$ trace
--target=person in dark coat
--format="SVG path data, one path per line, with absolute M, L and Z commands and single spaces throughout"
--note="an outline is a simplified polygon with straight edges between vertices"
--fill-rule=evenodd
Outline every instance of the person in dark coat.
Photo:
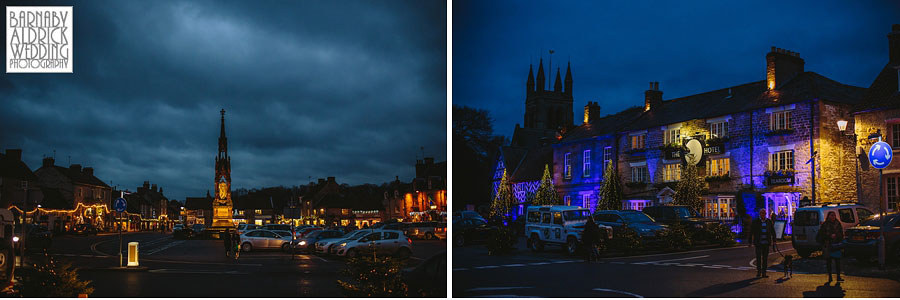
M 817 240 L 822 242 L 823 246 L 823 253 L 826 258 L 826 266 L 828 273 L 828 282 L 832 282 L 832 270 L 831 266 L 833 260 L 836 268 L 837 281 L 843 281 L 841 274 L 840 259 L 842 255 L 841 250 L 833 248 L 834 244 L 839 243 L 843 241 L 843 228 L 839 221 L 837 220 L 835 212 L 832 211 L 828 213 L 825 221 L 820 226 L 817 236 Z
M 775 239 L 775 233 L 773 221 L 767 218 L 765 209 L 761 209 L 759 212 L 759 218 L 752 221 L 750 239 L 750 245 L 755 246 L 757 273 L 757 277 L 768 278 L 766 270 L 768 266 L 767 261 L 770 247 L 774 247 Z
M 598 261 L 599 254 L 597 248 L 598 239 L 600 230 L 597 224 L 589 217 L 585 225 L 584 233 L 583 231 L 582 236 L 582 242 L 587 248 L 587 262 Z
M 225 233 L 224 232 L 223 241 L 225 250 L 225 254 L 227 258 L 229 256 L 233 246 L 233 240 L 232 242 L 233 237 L 230 229 L 227 229 Z

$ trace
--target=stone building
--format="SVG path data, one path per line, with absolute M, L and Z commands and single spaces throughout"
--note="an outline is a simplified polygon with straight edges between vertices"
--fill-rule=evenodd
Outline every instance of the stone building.
M 107 230 L 112 224 L 112 219 L 108 217 L 111 200 L 111 187 L 94 175 L 94 169 L 90 167 L 83 167 L 78 164 L 73 164 L 67 168 L 55 165 L 55 160 L 51 156 L 43 159 L 42 166 L 33 172 L 39 180 L 41 186 L 45 188 L 58 189 L 66 203 L 62 206 L 73 208 L 69 210 L 55 210 L 53 216 L 60 221 L 60 230 L 68 231 L 76 224 L 89 223 L 101 230 Z M 55 229 L 57 225 L 51 223 L 51 228 Z
M 743 213 L 753 214 L 760 207 L 789 219 L 803 197 L 808 197 L 817 202 L 834 202 L 855 201 L 852 146 L 844 142 L 835 122 L 843 115 L 849 115 L 863 92 L 862 88 L 841 84 L 816 73 L 804 71 L 804 62 L 798 53 L 773 47 L 766 57 L 766 79 L 665 101 L 658 83 L 651 83 L 642 104 L 599 119 L 592 103 L 585 107 L 585 124 L 568 131 L 553 147 L 553 181 L 568 204 L 595 208 L 606 162 L 613 161 L 619 175 L 624 183 L 625 200 L 621 206 L 626 209 L 641 209 L 646 206 L 671 204 L 675 186 L 680 179 L 687 142 L 695 139 L 702 157 L 698 164 L 699 172 L 708 182 L 702 214 L 712 218 L 731 219 Z
M 241 224 L 241 223 L 261 225 L 270 224 L 276 224 L 276 215 L 273 207 L 271 198 L 263 197 L 259 194 L 248 194 L 237 197 L 234 202 L 234 212 L 233 219 L 236 224 Z
M 900 33 L 900 24 L 894 24 L 891 31 L 888 35 L 888 62 L 869 87 L 863 97 L 861 103 L 852 116 L 840 115 L 842 121 L 848 121 L 847 134 L 854 133 L 847 137 L 847 142 L 855 145 L 859 168 L 859 178 L 856 189 L 860 195 L 859 199 L 869 207 L 880 208 L 880 197 L 884 197 L 887 203 L 887 209 L 891 211 L 897 211 L 900 198 L 900 159 L 895 158 L 900 152 L 900 88 Z M 879 171 L 870 165 L 867 155 L 872 144 L 877 141 L 879 134 L 881 139 L 892 147 L 894 157 L 889 165 L 883 171 L 882 180 L 879 185 Z
M 186 197 L 183 214 L 185 224 L 189 226 L 195 224 L 202 224 L 208 227 L 212 225 L 212 205 L 213 199 L 208 191 L 206 197 Z
M 128 204 L 132 209 L 129 213 L 139 215 L 139 222 L 131 226 L 136 230 L 154 230 L 158 231 L 171 229 L 172 221 L 169 215 L 169 199 L 163 194 L 163 189 L 156 184 L 152 184 L 148 181 L 144 181 L 143 185 L 137 188 L 137 192 L 126 194 L 125 198 Z
M 340 185 L 336 183 L 335 177 L 327 177 L 327 179 L 319 178 L 317 183 L 310 182 L 309 188 L 302 199 L 301 210 L 305 212 L 306 224 L 330 226 L 335 225 L 348 225 L 352 214 L 352 203 L 345 195 Z

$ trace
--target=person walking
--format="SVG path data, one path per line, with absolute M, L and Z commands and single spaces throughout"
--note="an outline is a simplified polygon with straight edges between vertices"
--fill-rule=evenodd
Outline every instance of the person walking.
M 772 220 L 767 218 L 765 209 L 759 209 L 759 218 L 754 220 L 751 225 L 750 242 L 748 246 L 755 246 L 756 263 L 757 273 L 756 277 L 768 278 L 766 270 L 768 266 L 767 261 L 769 248 L 772 247 L 775 241 L 774 237 L 774 226 Z
M 585 229 L 582 234 L 582 242 L 587 248 L 587 262 L 597 261 L 599 254 L 597 248 L 598 238 L 600 229 L 593 219 L 589 217 L 585 225 Z
M 232 239 L 233 237 L 230 229 L 226 229 L 226 231 L 223 237 L 224 248 L 225 250 L 225 254 L 226 258 L 231 256 L 231 252 L 233 249 L 233 244 Z
M 843 229 L 841 224 L 837 220 L 835 212 L 832 211 L 827 214 L 826 221 L 821 224 L 816 238 L 823 246 L 823 253 L 826 259 L 826 266 L 828 273 L 828 282 L 832 281 L 832 262 L 833 260 L 836 268 L 837 280 L 839 282 L 843 281 L 841 274 L 840 260 L 842 256 Z

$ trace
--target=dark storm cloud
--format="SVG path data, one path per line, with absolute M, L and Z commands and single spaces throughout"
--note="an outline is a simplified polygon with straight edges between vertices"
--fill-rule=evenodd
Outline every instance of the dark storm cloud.
M 543 56 L 546 69 L 550 57 L 547 49 L 554 49 L 553 68 L 547 75 L 548 82 L 554 78 L 557 65 L 572 61 L 575 123 L 581 123 L 579 110 L 589 101 L 599 101 L 604 115 L 643 104 L 643 92 L 651 81 L 659 81 L 665 100 L 765 79 L 765 55 L 772 45 L 798 52 L 806 62 L 806 69 L 846 84 L 867 87 L 887 61 L 887 35 L 892 24 L 900 21 L 900 1 L 582 1 L 578 2 L 534 1 L 453 1 L 453 103 L 488 109 L 495 119 L 495 131 L 510 137 L 515 123 L 523 123 L 525 87 L 529 63 L 533 63 L 537 72 L 538 59 Z
M 219 109 L 225 109 L 234 186 L 246 188 L 302 184 L 320 177 L 336 176 L 341 184 L 381 183 L 397 177 L 413 178 L 415 159 L 424 146 L 426 155 L 446 161 L 446 4 L 435 1 L 269 1 L 265 2 L 175 1 L 117 1 L 103 2 L 51 3 L 74 6 L 74 74 L 5 74 L 0 77 L 0 129 L 0 148 L 23 148 L 25 161 L 34 169 L 40 166 L 41 157 L 57 150 L 56 164 L 78 163 L 95 167 L 95 173 L 103 180 L 132 190 L 146 179 L 163 187 L 171 199 L 202 195 L 210 188 L 219 131 Z

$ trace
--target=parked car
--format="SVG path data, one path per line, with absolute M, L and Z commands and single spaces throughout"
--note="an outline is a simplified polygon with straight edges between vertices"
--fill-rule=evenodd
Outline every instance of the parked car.
M 412 223 L 404 222 L 403 223 L 397 222 L 392 222 L 388 223 L 384 223 L 383 226 L 378 227 L 375 229 L 386 230 L 396 230 L 403 231 L 407 229 L 410 225 Z
M 720 224 L 721 221 L 705 218 L 701 216 L 698 212 L 689 206 L 679 205 L 666 205 L 662 206 L 654 206 L 646 207 L 641 211 L 654 219 L 654 221 L 660 224 L 671 225 L 679 222 L 687 226 L 688 230 L 696 230 L 703 229 L 706 225 L 713 224 Z
M 241 250 L 244 252 L 250 252 L 256 249 L 283 249 L 290 246 L 290 235 L 283 236 L 269 230 L 259 229 L 255 230 L 249 231 L 240 236 L 241 242 Z
M 288 224 L 267 224 L 263 226 L 263 229 L 269 230 L 273 230 L 292 231 L 292 226 Z
M 94 226 L 92 224 L 88 224 L 84 223 L 86 224 L 79 224 L 75 225 L 72 232 L 76 235 L 95 235 L 98 233 L 98 229 Z
M 657 236 L 659 232 L 666 230 L 665 226 L 655 222 L 655 220 L 643 212 L 635 210 L 597 210 L 593 216 L 594 221 L 600 224 L 612 227 L 615 236 L 617 234 L 621 235 L 625 228 L 633 229 L 643 240 L 654 240 Z
M 189 228 L 181 224 L 178 224 L 173 227 L 173 238 L 178 239 L 188 239 L 192 237 L 193 233 L 193 231 Z
M 349 258 L 355 257 L 361 253 L 367 251 L 364 249 L 374 248 L 377 255 L 394 255 L 400 258 L 408 258 L 411 254 L 411 240 L 398 230 L 376 230 L 376 231 L 360 236 L 362 237 L 342 240 L 335 248 L 335 254 Z
M 406 280 L 410 297 L 446 297 L 447 277 L 447 255 L 446 250 L 434 255 L 413 268 L 403 269 L 402 276 Z
M 885 213 L 885 218 L 883 221 L 880 215 L 874 215 L 864 220 L 856 226 L 847 228 L 845 238 L 847 255 L 851 256 L 863 261 L 867 260 L 871 257 L 878 255 L 878 240 L 881 236 L 882 220 L 885 224 L 884 228 L 886 257 L 892 259 L 900 260 L 900 213 L 894 212 Z
M 52 245 L 52 234 L 45 226 L 32 224 L 25 224 L 25 234 L 23 239 L 22 236 L 22 227 L 20 223 L 14 227 L 13 232 L 14 240 L 18 240 L 20 243 L 24 240 L 26 251 L 39 251 L 47 249 Z
M 296 233 L 297 237 L 298 238 L 302 238 L 306 237 L 307 234 L 314 231 L 323 230 L 323 228 L 319 227 L 311 227 L 303 229 L 303 230 Z
M 254 224 L 241 223 L 240 225 L 239 223 L 236 229 L 237 234 L 240 235 L 251 230 L 262 229 L 261 226 Z
M 462 218 L 453 220 L 453 227 L 454 235 L 453 242 L 454 246 L 462 246 L 473 243 L 485 241 L 489 236 L 491 231 L 497 228 L 493 226 L 489 226 L 484 218 Z
M 453 219 L 454 221 L 458 219 L 462 220 L 463 219 L 470 219 L 472 218 L 477 219 L 481 219 L 487 223 L 487 220 L 482 216 L 478 213 L 474 211 L 470 211 L 466 210 L 467 211 L 457 211 L 453 213 Z
M 438 238 L 438 234 L 441 230 L 445 232 L 446 226 L 445 222 L 443 227 L 441 227 L 441 223 L 434 221 L 428 222 L 418 222 L 410 223 L 407 227 L 404 232 L 408 237 L 413 238 L 418 238 L 423 239 L 430 240 Z
M 816 241 L 816 237 L 819 227 L 825 220 L 829 212 L 835 212 L 838 220 L 845 231 L 849 228 L 857 225 L 860 221 L 873 215 L 872 211 L 859 204 L 852 203 L 838 204 L 827 203 L 816 206 L 807 206 L 798 208 L 795 212 L 792 227 L 792 245 L 799 255 L 805 258 L 810 256 L 813 252 L 821 250 L 821 245 Z
M 316 252 L 315 245 L 319 240 L 338 238 L 344 236 L 344 232 L 337 230 L 320 230 L 311 232 L 304 237 L 296 240 L 292 242 L 294 249 L 301 252 L 312 253 Z
M 534 251 L 542 251 L 546 245 L 559 245 L 571 255 L 576 254 L 582 243 L 582 233 L 588 218 L 591 218 L 590 211 L 586 209 L 576 206 L 529 206 L 526 215 L 526 227 L 527 245 Z M 609 226 L 597 224 L 600 229 L 607 232 L 603 236 L 608 240 L 613 238 L 612 228 Z
M 357 238 L 365 234 L 370 233 L 376 231 L 372 229 L 362 229 L 348 233 L 343 236 L 338 238 L 324 239 L 319 240 L 316 244 L 316 254 L 325 255 L 329 255 L 333 254 L 334 247 L 336 243 L 346 239 L 352 239 Z

